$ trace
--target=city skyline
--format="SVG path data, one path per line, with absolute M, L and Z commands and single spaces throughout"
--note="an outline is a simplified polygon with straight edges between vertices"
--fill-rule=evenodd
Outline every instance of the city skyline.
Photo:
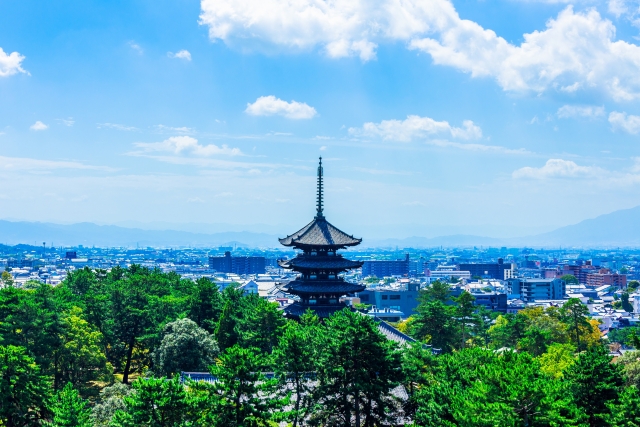
M 326 164 L 326 218 L 342 227 L 361 233 L 385 225 L 392 236 L 466 234 L 506 237 L 534 234 L 640 204 L 639 186 L 640 80 L 637 3 L 623 0 L 558 2 L 509 0 L 493 2 L 433 1 L 428 9 L 423 2 L 361 4 L 341 1 L 313 9 L 314 1 L 264 3 L 274 14 L 263 11 L 258 1 L 116 2 L 100 6 L 72 1 L 46 5 L 28 1 L 3 5 L 0 17 L 0 174 L 5 184 L 0 192 L 1 219 L 65 223 L 92 222 L 100 224 L 185 226 L 190 223 L 239 229 L 263 226 L 269 233 L 304 225 L 313 212 L 315 163 L 321 154 Z

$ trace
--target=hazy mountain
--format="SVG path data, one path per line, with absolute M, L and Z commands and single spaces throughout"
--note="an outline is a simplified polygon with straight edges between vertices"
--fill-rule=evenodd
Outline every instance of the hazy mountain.
M 62 246 L 75 246 L 81 244 L 87 246 L 141 246 L 194 246 L 211 247 L 220 246 L 279 247 L 278 235 L 246 231 L 204 233 L 170 230 L 153 230 L 86 223 L 66 225 L 35 222 L 13 222 L 0 220 L 0 244 L 32 244 L 38 246 L 45 242 L 49 245 Z M 424 237 L 412 237 L 401 239 L 368 239 L 364 236 L 362 247 L 404 247 L 503 246 L 515 247 L 524 246 L 631 247 L 640 247 L 640 206 L 630 209 L 620 210 L 546 233 L 516 238 L 497 238 L 460 234 L 428 238 Z
M 29 244 L 40 245 L 45 241 L 49 247 L 52 243 L 56 246 L 75 246 L 79 245 L 107 247 L 124 246 L 130 247 L 161 246 L 202 246 L 206 247 L 244 245 L 254 247 L 275 247 L 279 245 L 276 235 L 247 232 L 228 232 L 207 234 L 168 230 L 146 230 L 108 225 L 101 226 L 91 223 L 80 223 L 68 225 L 34 222 L 13 222 L 0 220 L 0 243 L 12 245 L 21 244 Z

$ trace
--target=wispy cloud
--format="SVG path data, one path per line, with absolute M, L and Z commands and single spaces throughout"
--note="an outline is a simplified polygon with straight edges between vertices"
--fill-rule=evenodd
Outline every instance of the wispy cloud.
M 268 116 L 277 115 L 296 120 L 299 119 L 311 119 L 317 115 L 317 111 L 312 107 L 304 103 L 298 102 L 293 100 L 289 102 L 279 99 L 272 95 L 259 97 L 254 103 L 248 103 L 245 112 L 250 115 L 259 116 Z
M 518 169 L 511 174 L 515 178 L 543 179 L 562 178 L 587 178 L 605 177 L 609 173 L 601 168 L 593 166 L 580 166 L 573 161 L 560 159 L 550 159 L 541 167 L 525 167 Z
M 357 171 L 367 173 L 373 175 L 413 175 L 413 172 L 403 171 L 387 170 L 371 168 L 354 167 L 353 169 Z
M 583 117 L 591 119 L 599 118 L 605 116 L 605 110 L 604 106 L 582 105 L 564 105 L 558 109 L 557 114 L 558 118 L 570 118 Z
M 98 129 L 105 128 L 113 129 L 123 131 L 138 131 L 139 129 L 133 126 L 128 126 L 120 124 L 108 123 L 98 123 L 97 126 Z
M 138 53 L 140 55 L 142 55 L 144 52 L 143 48 L 140 45 L 133 41 L 129 41 L 128 44 L 130 47 L 132 49 Z
M 515 155 L 531 155 L 535 153 L 523 148 L 514 149 L 501 146 L 480 144 L 476 143 L 463 143 L 445 140 L 429 140 L 425 142 L 428 145 L 445 148 L 453 148 L 467 151 L 484 152 L 491 152 Z
M 197 132 L 194 128 L 184 127 L 173 127 L 160 124 L 155 126 L 155 129 L 161 132 L 171 132 L 187 134 L 193 134 Z
M 0 170 L 11 171 L 45 170 L 66 169 L 79 169 L 88 170 L 111 171 L 117 170 L 109 167 L 88 165 L 74 161 L 62 161 L 44 160 L 28 158 L 10 157 L 0 156 Z
M 467 139 L 477 139 L 482 137 L 482 130 L 470 120 L 463 121 L 463 127 L 456 127 L 452 126 L 446 121 L 437 121 L 428 117 L 422 117 L 415 115 L 410 115 L 404 120 L 384 120 L 378 123 L 368 122 L 364 124 L 361 128 L 349 128 L 349 134 L 358 137 L 378 137 L 384 140 L 407 142 L 417 139 L 422 139 L 436 135 L 447 134 L 454 138 Z
M 192 59 L 191 54 L 189 51 L 185 50 L 181 50 L 175 53 L 171 52 L 166 53 L 169 58 L 182 59 L 187 61 L 191 61 Z
M 65 126 L 70 127 L 71 127 L 75 124 L 75 120 L 71 117 L 70 117 L 66 119 L 58 119 L 56 120 Z
M 47 129 L 48 129 L 49 126 L 45 124 L 41 121 L 36 121 L 32 126 L 31 124 L 30 129 L 36 131 L 43 131 Z

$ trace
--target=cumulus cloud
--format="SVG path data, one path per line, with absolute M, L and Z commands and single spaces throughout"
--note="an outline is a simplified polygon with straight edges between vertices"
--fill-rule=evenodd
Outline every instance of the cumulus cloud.
M 208 26 L 210 38 L 235 44 L 307 49 L 319 46 L 331 57 L 359 56 L 364 60 L 375 59 L 375 50 L 380 42 L 407 42 L 410 48 L 428 53 L 436 64 L 452 66 L 475 77 L 493 77 L 504 90 L 541 92 L 551 89 L 573 92 L 586 88 L 601 89 L 617 100 L 632 100 L 640 97 L 640 46 L 621 40 L 615 40 L 615 26 L 593 9 L 577 13 L 568 5 L 556 18 L 548 21 L 545 29 L 523 35 L 523 43 L 515 45 L 473 21 L 461 19 L 450 0 L 403 0 L 336 0 L 329 2 L 314 0 L 202 0 L 201 24 Z
M 227 155 L 231 156 L 242 155 L 241 149 L 235 148 L 231 148 L 226 145 L 218 146 L 214 144 L 204 145 L 199 144 L 197 139 L 189 136 L 173 136 L 161 142 L 151 143 L 141 143 L 143 142 L 134 143 L 134 146 L 147 153 L 152 152 L 169 152 L 175 154 L 183 154 L 188 153 L 196 156 L 205 157 L 216 155 Z
M 543 179 L 562 178 L 583 178 L 587 177 L 594 178 L 606 176 L 608 172 L 599 167 L 587 166 L 581 166 L 570 160 L 556 159 L 549 159 L 544 166 L 538 168 L 532 167 L 525 167 L 518 169 L 511 174 L 515 178 Z
M 605 111 L 604 106 L 578 105 L 564 105 L 558 109 L 557 113 L 558 117 L 563 118 L 569 118 L 584 117 L 592 119 L 602 117 L 605 115 Z
M 5 53 L 1 47 L 0 49 L 0 77 L 7 77 L 19 73 L 27 73 L 22 67 L 22 61 L 26 58 L 17 52 L 13 52 L 10 54 Z
M 622 130 L 628 133 L 632 134 L 636 134 L 640 133 L 640 116 L 633 115 L 629 115 L 625 112 L 617 112 L 615 111 L 610 113 L 608 119 L 614 129 L 618 130 Z
M 171 52 L 166 53 L 169 58 L 185 59 L 183 60 L 191 61 L 191 55 L 189 51 L 185 50 L 181 50 L 175 53 Z
M 48 125 L 45 124 L 41 121 L 37 121 L 32 125 L 31 124 L 30 129 L 36 131 L 42 131 L 48 129 Z
M 416 139 L 439 135 L 448 135 L 455 138 L 468 139 L 477 139 L 482 137 L 482 130 L 470 120 L 464 120 L 462 128 L 452 126 L 446 121 L 437 121 L 428 117 L 422 117 L 415 115 L 410 115 L 404 120 L 384 120 L 379 123 L 367 122 L 360 128 L 349 128 L 348 133 L 354 136 L 371 137 L 377 137 L 387 140 L 406 142 Z
M 312 107 L 304 103 L 297 102 L 295 101 L 287 102 L 272 95 L 259 97 L 254 103 L 248 103 L 245 112 L 250 115 L 261 116 L 279 115 L 291 119 L 310 119 L 317 115 L 317 111 Z

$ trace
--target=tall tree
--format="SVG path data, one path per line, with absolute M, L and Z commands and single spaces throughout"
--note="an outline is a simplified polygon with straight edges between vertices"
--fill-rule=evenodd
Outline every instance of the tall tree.
M 123 399 L 126 409 L 122 411 L 118 411 L 113 418 L 111 425 L 115 427 L 185 427 L 189 425 L 189 414 L 186 389 L 177 376 L 170 380 L 164 378 L 150 378 L 138 379 L 132 383 L 133 393 Z
M 304 417 L 309 407 L 313 381 L 315 377 L 317 350 L 316 344 L 319 325 L 308 318 L 299 322 L 289 322 L 273 353 L 277 376 L 280 382 L 281 387 L 288 389 L 288 385 L 292 384 L 295 399 L 292 414 L 293 427 L 297 427 L 299 420 Z M 306 314 L 303 316 L 311 316 L 310 314 Z
M 583 329 L 586 327 L 590 327 L 587 317 L 588 313 L 588 308 L 577 298 L 570 298 L 567 302 L 566 301 L 560 310 L 560 312 L 563 321 L 567 324 L 571 335 L 575 339 L 576 347 L 579 352 L 582 348 L 581 337 Z
M 7 346 L 0 346 L 0 420 L 3 426 L 12 427 L 37 426 L 44 412 L 46 400 L 49 393 L 49 385 L 45 377 L 41 375 L 40 370 L 32 357 L 28 356 L 24 348 L 11 345 Z
M 371 426 L 388 423 L 395 417 L 398 406 L 391 393 L 392 389 L 398 385 L 402 378 L 400 366 L 400 354 L 392 341 L 388 341 L 378 330 L 373 318 L 345 309 L 330 316 L 326 321 L 326 332 L 320 346 L 322 350 L 319 358 L 318 371 L 318 386 L 315 391 L 316 409 L 311 417 L 313 421 L 324 425 Z
M 223 307 L 222 297 L 218 287 L 211 279 L 202 277 L 196 280 L 195 285 L 189 300 L 189 318 L 198 324 L 198 326 L 206 330 L 210 333 L 214 332 L 216 327 L 216 323 L 220 317 Z
M 458 322 L 459 334 L 461 339 L 459 348 L 465 348 L 467 339 L 469 338 L 468 332 L 470 324 L 476 323 L 476 320 L 473 316 L 475 310 L 474 303 L 476 298 L 467 291 L 463 291 L 459 297 L 453 299 L 456 304 L 455 314 Z
M 91 427 L 90 416 L 90 411 L 87 402 L 81 398 L 77 390 L 74 389 L 71 383 L 67 383 L 64 388 L 57 392 L 51 402 L 50 409 L 53 415 L 52 421 L 46 424 L 47 427 Z
M 450 352 L 455 348 L 459 341 L 459 331 L 456 319 L 455 307 L 447 305 L 440 301 L 421 302 L 416 309 L 417 313 L 409 326 L 409 330 L 412 336 L 420 340 L 424 340 L 430 344 L 435 348 L 441 349 L 445 352 Z
M 606 426 L 610 411 L 609 404 L 617 403 L 620 389 L 624 382 L 621 364 L 613 364 L 605 346 L 599 345 L 589 348 L 580 354 L 576 362 L 566 370 L 564 376 L 571 384 L 575 400 L 588 416 L 589 425 L 593 427 Z

